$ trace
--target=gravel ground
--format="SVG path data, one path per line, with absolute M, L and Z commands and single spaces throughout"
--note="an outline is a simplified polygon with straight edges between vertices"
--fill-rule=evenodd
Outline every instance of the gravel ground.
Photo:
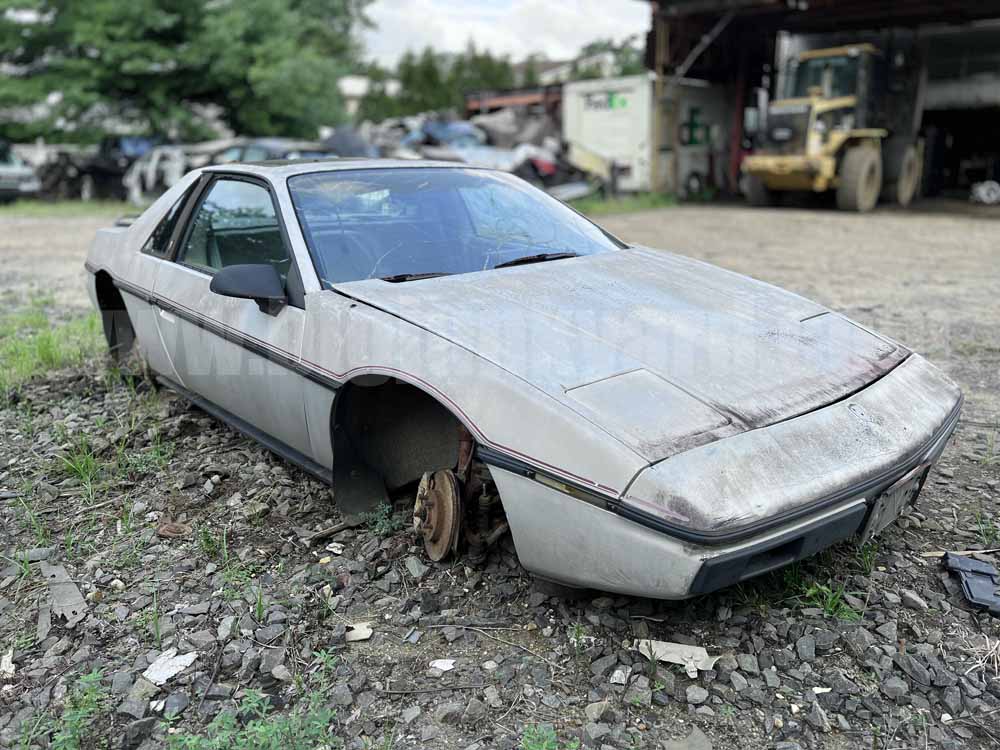
M 310 545 L 308 534 L 341 520 L 324 487 L 176 398 L 111 376 L 100 367 L 51 374 L 24 387 L 0 413 L 0 576 L 0 746 L 198 747 L 196 734 L 228 738 L 213 747 L 246 745 L 267 705 L 270 732 L 286 731 L 285 748 L 323 744 L 365 748 L 624 748 L 992 748 L 1000 745 L 1000 621 L 969 607 L 932 552 L 1000 548 L 1000 343 L 1000 297 L 995 218 L 934 207 L 930 211 L 853 216 L 830 211 L 687 207 L 607 218 L 602 223 L 625 239 L 681 251 L 810 296 L 912 346 L 946 369 L 967 392 L 964 419 L 914 511 L 867 548 L 845 543 L 815 559 L 749 584 L 687 602 L 672 603 L 599 595 L 567 600 L 539 590 L 521 568 L 507 538 L 480 564 L 429 564 L 404 526 L 407 505 Z M 4 217 L 0 217 L 4 307 L 20 305 L 38 289 L 54 293 L 62 317 L 85 305 L 78 270 L 98 220 Z M 654 664 L 631 648 L 636 637 L 700 645 L 719 660 L 693 678 L 674 664 Z M 71 626 L 53 607 L 75 590 L 81 595 Z M 264 704 L 246 700 L 254 690 L 267 696 Z

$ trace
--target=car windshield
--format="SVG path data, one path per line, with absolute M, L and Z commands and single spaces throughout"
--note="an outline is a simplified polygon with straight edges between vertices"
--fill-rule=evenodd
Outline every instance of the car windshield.
M 288 185 L 303 233 L 323 282 L 327 285 L 374 278 L 402 281 L 414 276 L 457 274 L 487 270 L 522 259 L 541 261 L 604 252 L 623 247 L 618 241 L 562 203 L 522 181 L 504 173 L 475 169 L 421 167 L 390 169 L 384 168 L 320 172 L 290 177 Z
M 830 98 L 853 95 L 856 91 L 858 56 L 836 56 L 807 59 L 800 62 L 796 68 L 792 77 L 788 98 L 808 97 L 810 88 L 818 88 L 825 98 Z
M 14 153 L 12 148 L 7 143 L 0 142 L 0 165 L 9 166 L 20 166 L 23 164 L 18 157 Z

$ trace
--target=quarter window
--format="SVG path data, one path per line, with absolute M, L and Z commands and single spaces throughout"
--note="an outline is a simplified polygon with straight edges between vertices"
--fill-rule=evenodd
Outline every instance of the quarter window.
M 169 256 L 171 249 L 171 241 L 184 204 L 188 196 L 188 191 L 174 203 L 153 231 L 143 247 L 142 252 L 161 257 Z
M 219 179 L 211 186 L 191 224 L 180 259 L 185 264 L 212 272 L 231 265 L 268 263 L 274 266 L 284 281 L 290 265 L 290 257 L 284 243 L 270 193 L 262 186 L 241 180 Z

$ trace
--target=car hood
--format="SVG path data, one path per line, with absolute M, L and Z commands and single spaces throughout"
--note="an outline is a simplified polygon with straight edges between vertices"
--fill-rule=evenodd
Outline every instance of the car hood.
M 839 400 L 879 378 L 904 359 L 909 351 L 806 299 L 764 283 L 697 261 L 666 252 L 633 247 L 626 250 L 510 268 L 400 283 L 369 280 L 335 285 L 337 290 L 445 338 L 507 370 L 578 412 L 652 462 L 713 440 L 782 421 Z

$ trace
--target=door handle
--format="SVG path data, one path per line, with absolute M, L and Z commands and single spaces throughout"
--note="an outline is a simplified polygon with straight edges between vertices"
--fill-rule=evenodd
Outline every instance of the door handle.
M 176 319 L 173 315 L 162 308 L 159 308 L 158 311 L 160 317 L 166 322 L 172 324 L 176 323 Z

